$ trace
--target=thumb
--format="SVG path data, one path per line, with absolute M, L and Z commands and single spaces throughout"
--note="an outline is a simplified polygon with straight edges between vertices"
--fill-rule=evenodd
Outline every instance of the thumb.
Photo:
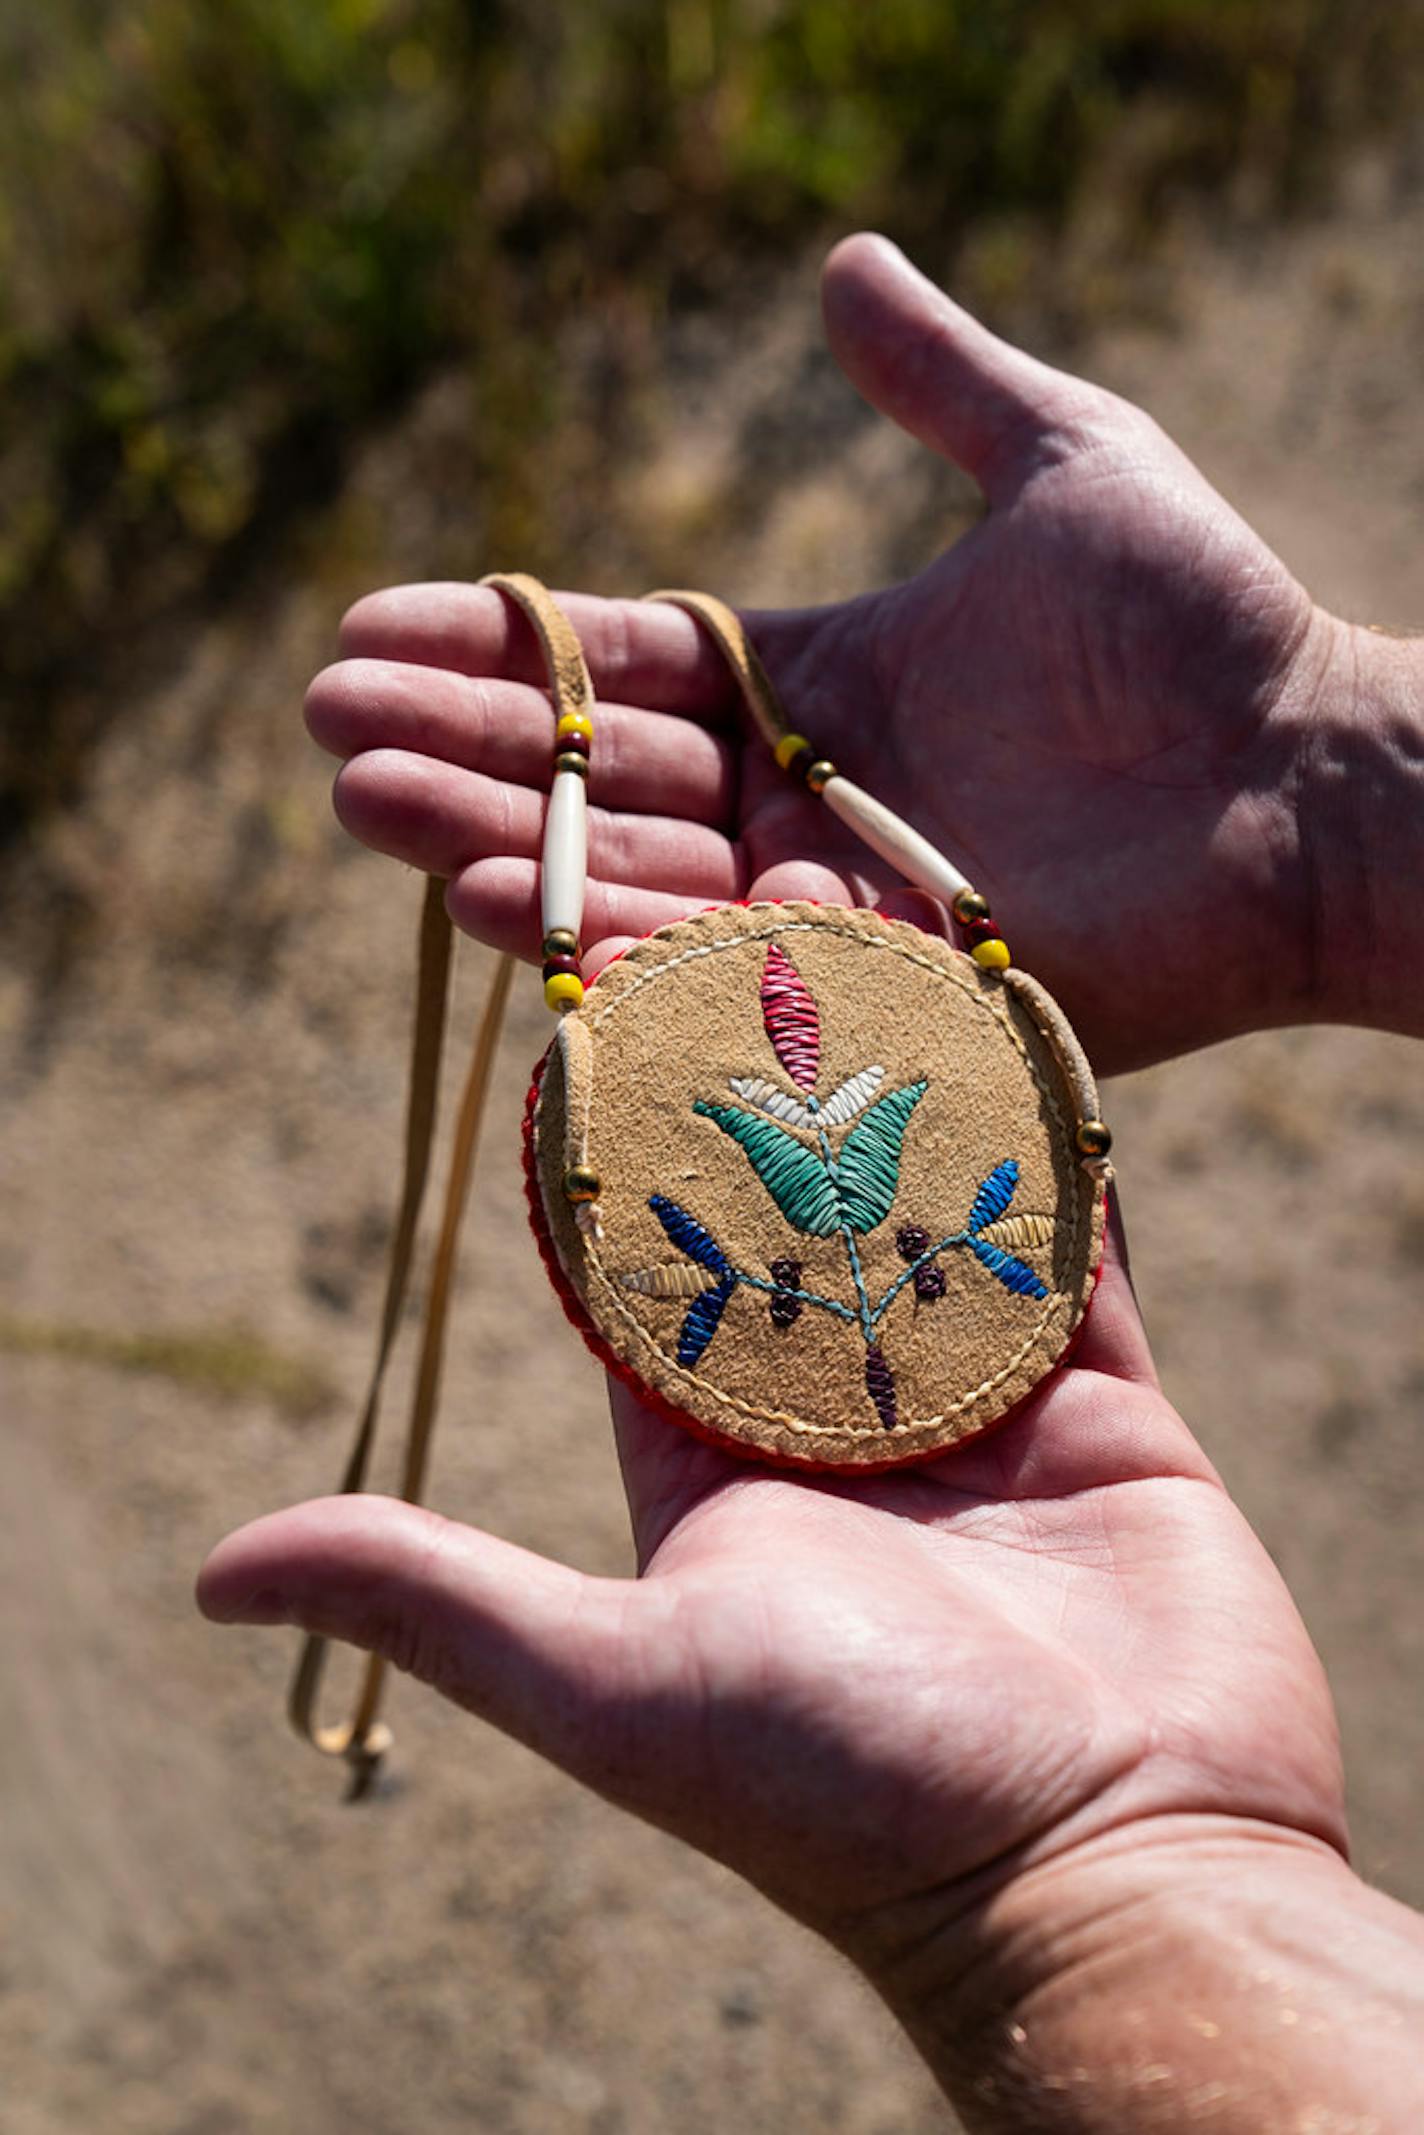
M 881 236 L 865 233 L 843 240 L 829 255 L 822 276 L 822 305 L 829 345 L 844 373 L 870 403 L 927 446 L 961 467 L 978 481 L 992 500 L 1020 485 L 1053 435 L 1089 415 L 1102 399 L 1095 389 L 1042 363 L 996 337 L 916 270 L 897 247 Z
M 197 1599 L 203 1614 L 218 1623 L 290 1624 L 373 1651 L 598 1788 L 617 1792 L 619 1775 L 608 1766 L 608 1745 L 625 1740 L 628 1708 L 660 1690 L 673 1643 L 654 1627 L 666 1614 L 655 1585 L 591 1577 L 425 1510 L 375 1495 L 350 1495 L 313 1501 L 256 1520 L 219 1543 L 198 1576 Z

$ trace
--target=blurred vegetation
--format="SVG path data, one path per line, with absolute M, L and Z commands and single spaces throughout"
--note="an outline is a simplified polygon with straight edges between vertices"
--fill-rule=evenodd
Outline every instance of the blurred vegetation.
M 316 1365 L 277 1350 L 249 1330 L 118 1332 L 70 1323 L 52 1323 L 0 1314 L 0 1354 L 49 1356 L 165 1379 L 184 1388 L 224 1401 L 251 1400 L 267 1402 L 288 1421 L 308 1422 L 334 1403 L 337 1389 Z
M 670 314 L 735 296 L 747 276 L 852 223 L 884 226 L 940 271 L 956 267 L 991 308 L 1052 271 L 1064 238 L 1091 221 L 1099 259 L 1133 262 L 1193 199 L 1240 217 L 1289 213 L 1320 198 L 1343 149 L 1395 127 L 1416 104 L 1423 33 L 1415 6 L 1356 0 L 895 0 L 221 0 L 46 0 L 45 7 L 0 4 L 6 123 L 0 137 L 0 677 L 7 705 L 0 768 L 0 842 L 76 792 L 87 750 L 153 625 L 213 613 L 337 496 L 351 452 L 445 367 L 464 371 L 478 416 L 468 472 L 494 549 L 556 571 L 561 533 L 543 478 L 569 410 L 571 341 L 596 337 L 595 456 L 617 450 L 621 408 Z

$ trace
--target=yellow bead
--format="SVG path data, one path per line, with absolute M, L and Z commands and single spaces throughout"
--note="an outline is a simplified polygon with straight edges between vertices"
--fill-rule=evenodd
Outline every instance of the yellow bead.
M 546 980 L 544 986 L 546 1005 L 555 1013 L 565 1013 L 577 1009 L 583 1001 L 584 987 L 580 977 L 571 973 L 557 973 Z
M 803 735 L 787 732 L 775 745 L 774 753 L 777 764 L 783 770 L 788 769 L 792 759 L 800 750 L 812 746 Z
M 556 727 L 556 747 L 569 737 L 580 737 L 587 743 L 591 743 L 593 735 L 592 721 L 583 713 L 567 713 L 559 716 Z
M 983 969 L 1001 970 L 1009 967 L 1012 959 L 1007 945 L 1001 938 L 977 942 L 970 951 L 973 960 Z

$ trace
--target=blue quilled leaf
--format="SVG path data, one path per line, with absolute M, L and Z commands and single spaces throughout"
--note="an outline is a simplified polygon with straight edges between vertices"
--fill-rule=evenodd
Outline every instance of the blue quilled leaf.
M 708 1231 L 682 1207 L 667 1197 L 656 1194 L 650 1197 L 649 1204 L 673 1244 L 690 1259 L 720 1275 L 728 1272 L 729 1264 L 721 1249 Z
M 971 1236 L 977 1234 L 985 1225 L 1003 1215 L 1013 1198 L 1017 1187 L 1020 1167 L 1015 1159 L 1009 1159 L 999 1163 L 977 1189 L 966 1227 Z
M 836 1165 L 835 1185 L 844 1224 L 859 1235 L 868 1232 L 884 1221 L 892 1208 L 898 1185 L 900 1155 L 909 1119 L 928 1085 L 923 1079 L 892 1092 L 872 1104 L 844 1140 Z
M 1009 1291 L 1042 1299 L 1049 1294 L 1041 1279 L 1025 1263 L 1001 1249 L 973 1236 L 967 1242 L 985 1267 L 989 1269 Z
M 725 1278 L 712 1289 L 693 1300 L 683 1320 L 678 1340 L 677 1359 L 681 1367 L 690 1368 L 697 1363 L 715 1334 L 727 1302 L 736 1284 L 730 1278 Z
M 830 1236 L 842 1227 L 842 1216 L 836 1193 L 821 1158 L 771 1119 L 726 1104 L 695 1100 L 693 1111 L 708 1118 L 743 1147 L 757 1175 L 788 1220 L 803 1234 L 820 1237 Z

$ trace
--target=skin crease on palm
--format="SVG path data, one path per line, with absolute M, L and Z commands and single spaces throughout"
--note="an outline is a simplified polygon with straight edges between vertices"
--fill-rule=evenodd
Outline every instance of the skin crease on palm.
M 1225 1819 L 1330 1857 L 1346 1843 L 1334 1715 L 1320 1669 L 1284 1586 L 1156 1383 L 1115 1227 L 1102 1282 L 1074 1357 L 1001 1430 L 927 1467 L 879 1478 L 792 1477 L 758 1469 L 683 1435 L 615 1386 L 613 1413 L 641 1568 L 638 1580 L 596 1580 L 426 1512 L 371 1498 L 322 1500 L 259 1520 L 218 1547 L 201 1577 L 201 1605 L 218 1620 L 301 1624 L 374 1647 L 620 1803 L 715 1855 L 874 1968 L 880 1924 L 921 1904 L 964 1917 L 1027 1863 L 1066 1857 L 1101 1837 Z M 751 617 L 752 631 L 798 728 L 947 849 L 994 901 L 1018 958 L 1057 990 L 1102 1067 L 1119 1068 L 1304 1011 L 1300 744 L 1333 643 L 1305 593 L 1144 415 L 997 342 L 875 238 L 842 245 L 826 270 L 831 346 L 877 407 L 981 481 L 990 509 L 975 530 L 910 583 L 824 610 Z M 495 592 L 431 585 L 370 596 L 346 618 L 341 661 L 313 683 L 307 714 L 315 737 L 343 760 L 336 805 L 346 828 L 383 852 L 448 877 L 451 916 L 478 937 L 531 955 L 538 945 L 536 856 L 550 720 L 533 640 Z M 933 916 L 740 738 L 722 664 L 679 611 L 567 596 L 601 698 L 591 786 L 590 962 L 689 909 L 748 894 L 874 900 L 925 924 Z M 1203 918 L 1237 897 L 1239 959 Z

